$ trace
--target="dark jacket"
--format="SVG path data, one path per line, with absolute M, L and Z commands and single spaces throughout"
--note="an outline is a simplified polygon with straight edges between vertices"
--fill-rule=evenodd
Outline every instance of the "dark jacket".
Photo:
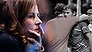
M 0 29 L 0 52 L 22 52 L 21 49 L 20 45 L 18 41 L 15 37 L 11 36 L 3 30 Z

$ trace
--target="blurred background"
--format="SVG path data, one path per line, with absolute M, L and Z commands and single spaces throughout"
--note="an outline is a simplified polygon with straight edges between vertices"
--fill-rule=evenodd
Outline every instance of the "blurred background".
M 45 32 L 45 25 L 48 20 L 55 18 L 55 14 L 54 11 L 55 13 L 54 8 L 55 7 L 57 3 L 62 3 L 66 5 L 73 3 L 75 3 L 77 6 L 77 16 L 80 16 L 82 14 L 87 14 L 87 10 L 90 9 L 92 9 L 92 0 L 39 0 L 38 4 L 39 10 L 39 11 L 41 14 L 41 20 L 43 21 L 42 26 Z M 47 44 L 43 41 L 42 40 L 43 44 L 45 44 Z M 46 35 L 43 35 L 43 40 L 45 36 Z M 45 46 L 46 46 L 47 45 L 45 45 Z
M 39 5 L 40 9 L 39 10 L 42 16 L 42 20 L 46 19 L 44 20 L 49 19 L 55 18 L 54 17 L 54 8 L 57 3 L 62 3 L 66 5 L 73 3 L 77 4 L 77 12 L 79 10 L 81 14 L 85 14 L 83 13 L 87 14 L 86 13 L 89 8 L 92 8 L 92 0 L 39 0 Z
M 57 3 L 62 3 L 66 5 L 73 3 L 75 3 L 77 6 L 77 14 L 78 16 L 82 14 L 86 14 L 88 9 L 92 8 L 92 0 L 39 0 L 38 4 L 39 10 L 41 14 L 41 19 L 43 22 L 42 27 L 43 25 L 44 30 L 45 29 L 45 25 L 47 21 L 53 18 L 55 18 L 54 10 L 54 6 L 55 7 Z

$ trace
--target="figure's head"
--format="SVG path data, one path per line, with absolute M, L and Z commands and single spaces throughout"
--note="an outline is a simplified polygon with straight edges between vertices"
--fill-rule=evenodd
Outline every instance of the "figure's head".
M 92 9 L 88 9 L 87 11 L 87 15 L 90 17 L 88 19 L 91 24 L 92 22 Z
M 90 16 L 92 15 L 92 9 L 88 9 L 87 11 L 87 15 Z
M 62 3 L 57 3 L 54 9 L 55 11 L 56 16 L 60 14 L 61 14 L 65 13 L 63 12 L 65 5 Z
M 64 10 L 64 13 L 65 17 L 69 17 L 77 15 L 76 14 L 77 9 L 76 8 L 76 4 L 70 3 L 72 4 L 67 5 Z
M 42 22 L 39 18 L 40 16 L 36 2 L 36 0 L 3 0 L 1 1 L 0 2 L 0 20 L 1 20 L 4 25 L 5 23 L 5 29 L 8 33 L 17 34 L 17 32 L 20 34 L 27 35 L 28 36 L 32 36 L 29 34 L 29 30 L 32 30 L 40 34 L 41 36 L 42 34 L 42 29 L 41 24 Z

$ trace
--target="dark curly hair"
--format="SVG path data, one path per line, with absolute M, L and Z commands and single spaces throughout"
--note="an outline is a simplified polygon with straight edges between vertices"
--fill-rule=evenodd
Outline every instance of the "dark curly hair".
M 64 10 L 70 9 L 73 13 L 76 12 L 77 12 L 77 7 L 76 9 L 77 5 L 73 3 L 72 3 L 68 5 L 67 5 Z
M 62 3 L 57 3 L 54 9 L 55 10 L 55 14 L 58 15 L 62 13 L 63 13 L 63 12 L 65 5 Z

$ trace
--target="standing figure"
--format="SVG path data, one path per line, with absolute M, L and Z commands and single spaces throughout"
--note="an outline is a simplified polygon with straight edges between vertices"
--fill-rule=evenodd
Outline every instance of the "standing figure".
M 76 17 L 75 19 L 75 17 L 67 18 L 64 17 L 64 7 L 63 8 L 61 4 L 60 6 L 57 7 L 57 14 L 59 11 L 59 13 L 56 18 L 49 20 L 46 24 L 46 36 L 47 48 L 47 52 L 67 52 L 68 51 L 68 47 L 67 46 L 70 32 L 71 29 L 75 23 L 84 19 L 86 18 L 80 18 Z M 63 15 L 59 15 L 59 14 L 63 14 Z M 56 6 L 57 6 L 57 5 L 56 4 Z M 55 6 L 55 8 L 56 8 L 56 7 Z M 60 11 L 60 9 L 61 9 L 61 10 Z
M 88 25 L 88 20 L 84 20 L 82 21 L 81 21 L 75 24 L 71 30 L 71 32 L 69 36 L 69 42 L 68 46 L 69 48 L 69 52 L 91 52 L 90 41 L 89 40 L 90 32 L 87 25 Z M 64 11 L 66 11 L 70 9 L 71 11 L 72 9 L 68 7 L 73 6 L 71 5 L 65 8 L 68 9 Z M 88 16 L 84 14 L 80 16 L 80 18 L 84 17 L 88 17 Z M 74 14 L 70 15 L 71 17 L 75 15 L 72 15 Z M 72 11 L 69 13 L 74 13 Z M 69 16 L 69 14 L 65 15 L 68 16 Z M 76 12 L 75 13 L 76 15 Z

